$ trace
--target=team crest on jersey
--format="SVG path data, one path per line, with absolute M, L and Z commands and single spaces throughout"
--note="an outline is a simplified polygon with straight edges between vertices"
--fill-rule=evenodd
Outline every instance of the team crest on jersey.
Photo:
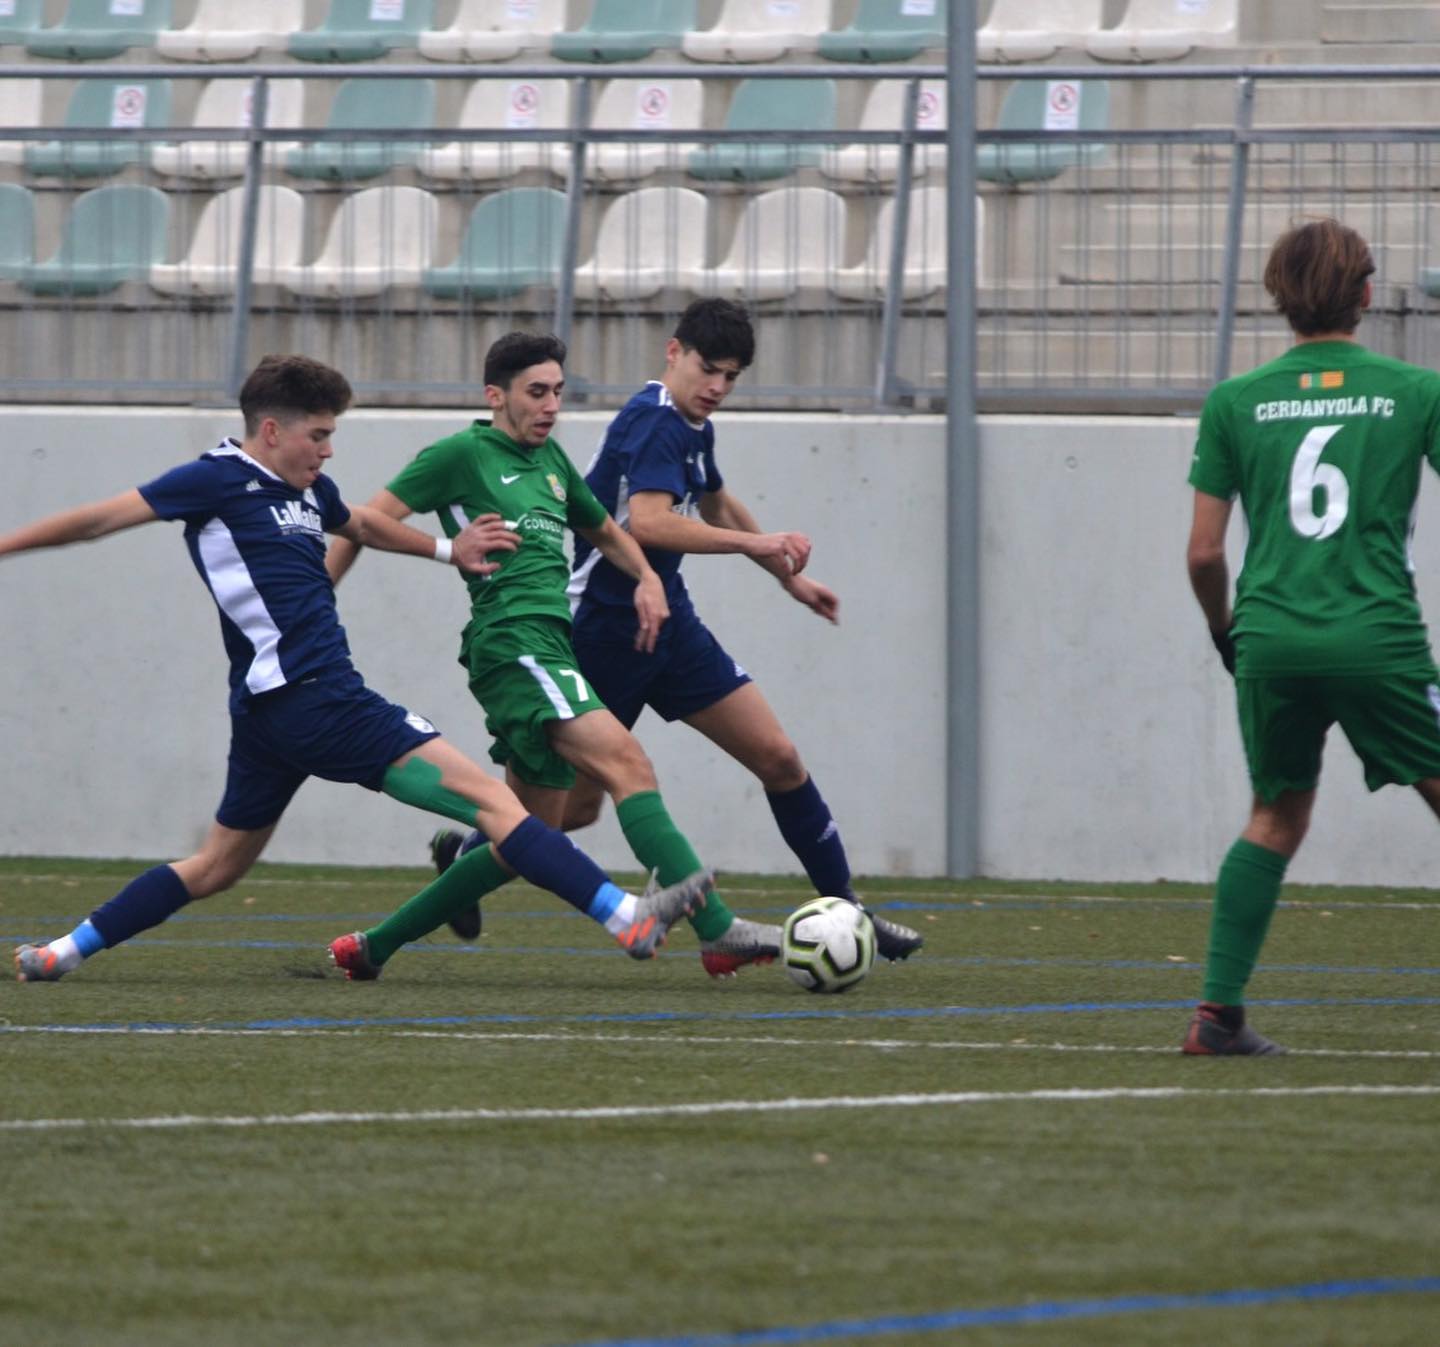
M 546 479 L 556 499 L 562 502 L 567 501 L 567 494 L 557 475 L 553 473 L 547 473 Z

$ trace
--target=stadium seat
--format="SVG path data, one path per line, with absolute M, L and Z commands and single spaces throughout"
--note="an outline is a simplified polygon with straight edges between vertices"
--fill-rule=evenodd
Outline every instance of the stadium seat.
M 34 220 L 34 200 L 30 191 L 23 186 L 8 183 L 0 185 L 0 279 L 12 279 L 34 266 L 35 225 Z
M 547 51 L 554 36 L 565 28 L 566 0 L 462 0 L 450 28 L 444 30 L 421 32 L 418 41 L 420 54 L 437 61 L 503 61 L 511 59 L 526 51 Z
M 917 189 L 911 194 L 901 294 L 907 299 L 921 299 L 940 291 L 947 283 L 946 188 L 931 185 Z M 837 271 L 831 283 L 832 292 L 840 298 L 869 301 L 884 298 L 888 284 L 896 199 L 890 196 L 881 203 L 863 259 L 857 265 Z M 976 199 L 977 257 L 983 224 L 982 201 Z
M 135 81 L 107 79 L 77 80 L 62 123 L 66 129 L 141 128 L 169 126 L 172 90 L 170 80 Z M 37 176 L 102 177 L 114 175 L 127 166 L 147 164 L 152 156 L 152 144 L 120 137 L 108 140 L 78 140 L 29 142 L 24 153 L 25 171 Z
M 723 125 L 728 131 L 799 130 L 830 130 L 836 126 L 837 89 L 834 81 L 827 79 L 744 80 L 736 90 Z M 820 143 L 797 144 L 769 141 L 717 144 L 696 149 L 689 157 L 687 172 L 695 178 L 757 181 L 786 177 L 799 167 L 818 165 L 823 147 Z
M 410 186 L 384 186 L 364 189 L 344 199 L 332 220 L 319 256 L 309 265 L 275 266 L 265 278 L 300 295 L 330 298 L 376 296 L 392 286 L 415 286 L 432 263 L 437 225 L 437 202 L 429 192 Z
M 303 20 L 303 6 L 297 6 L 289 0 L 199 0 L 194 16 L 186 27 L 159 32 L 154 45 L 160 55 L 171 59 L 200 62 L 244 61 L 264 50 L 284 50 L 289 37 L 301 28 Z
M 1237 41 L 1238 0 L 1131 0 L 1117 27 L 1091 34 L 1086 43 L 1087 50 L 1095 59 L 1111 61 L 1163 61 L 1180 59 L 1196 48 L 1234 47 Z
M 58 249 L 49 259 L 22 270 L 16 278 L 20 288 L 37 295 L 89 296 L 106 293 L 131 280 L 143 280 L 152 266 L 163 259 L 167 246 L 170 204 L 164 193 L 153 187 L 125 184 L 100 187 L 78 195 L 63 221 Z
M 462 105 L 456 122 L 459 128 L 502 130 L 527 129 L 549 129 L 563 132 L 569 128 L 569 81 L 560 79 L 475 80 Z M 569 172 L 570 150 L 565 144 L 518 140 L 514 141 L 460 141 L 423 147 L 417 165 L 422 174 L 439 179 L 468 179 L 479 181 L 506 179 L 525 170 L 544 170 L 562 178 Z
M 35 79 L 0 80 L 0 127 L 20 129 L 33 129 L 43 125 L 43 81 Z M 22 163 L 27 142 L 17 141 L 0 141 L 0 164 L 17 164 Z
M 686 282 L 695 293 L 756 301 L 782 299 L 801 289 L 826 289 L 844 261 L 846 208 L 844 201 L 837 193 L 818 187 L 786 187 L 762 193 L 747 201 L 726 257 L 716 268 L 696 270 Z
M 44 13 L 44 0 L 12 0 L 10 7 L 0 15 L 0 45 L 24 44 L 33 33 L 39 29 Z
M 556 32 L 551 42 L 551 53 L 556 59 L 598 63 L 642 60 L 661 48 L 678 49 L 684 34 L 696 26 L 696 0 L 593 0 L 589 17 L 578 30 Z
M 71 61 L 97 60 L 121 55 L 132 47 L 152 47 L 159 32 L 169 25 L 172 15 L 172 0 L 68 0 L 64 16 L 56 26 L 35 30 L 24 38 L 28 55 Z
M 288 53 L 298 59 L 321 62 L 352 62 L 381 60 L 392 50 L 417 47 L 420 32 L 433 27 L 434 0 L 332 0 L 320 28 L 293 32 L 287 44 Z
M 211 180 L 242 176 L 246 169 L 249 145 L 241 141 L 196 140 L 153 146 L 151 165 L 156 172 L 175 177 Z M 218 79 L 207 82 L 197 101 L 192 125 L 204 128 L 250 128 L 253 86 L 248 80 Z M 268 80 L 266 124 L 271 128 L 299 128 L 304 124 L 304 82 L 294 79 Z M 287 142 L 270 142 L 265 149 L 264 159 L 271 163 L 294 146 Z
M 898 146 L 865 144 L 822 148 L 819 164 L 822 173 L 832 179 L 851 182 L 893 182 L 897 176 L 900 157 Z M 876 80 L 871 88 L 862 110 L 859 128 L 868 131 L 898 131 L 903 123 L 908 82 L 903 80 Z M 921 86 L 915 128 L 921 131 L 943 131 L 946 127 L 946 87 L 943 81 L 924 81 Z M 946 161 L 946 147 L 942 144 L 915 146 L 912 163 L 914 176 L 924 176 L 932 167 L 942 172 Z
M 986 181 L 1009 184 L 1055 178 L 1068 168 L 1104 157 L 1107 147 L 1102 143 L 1047 143 L 1041 138 L 1048 132 L 1067 130 L 1104 131 L 1108 126 L 1109 86 L 1105 81 L 1016 80 L 1005 95 L 997 121 L 997 129 L 1036 131 L 1035 141 L 977 144 L 977 176 Z
M 983 62 L 1019 62 L 1045 60 L 1063 48 L 1080 48 L 1101 27 L 1103 0 L 995 0 L 989 19 L 976 33 L 977 58 Z
M 187 252 L 179 263 L 153 265 L 147 275 L 151 287 L 169 295 L 222 296 L 233 294 L 237 286 L 239 253 L 243 230 L 245 187 L 235 187 L 205 202 Z M 292 188 L 266 185 L 259 188 L 256 240 L 253 261 L 253 277 L 263 283 L 278 266 L 298 265 L 304 238 L 304 198 Z
M 389 80 L 359 77 L 344 81 L 337 90 L 325 126 L 331 130 L 365 130 L 380 133 L 391 130 L 425 129 L 435 123 L 435 87 L 430 79 Z M 422 141 L 380 140 L 320 142 L 295 147 L 285 155 L 285 171 L 294 177 L 339 180 L 357 180 L 380 176 L 396 166 L 416 163 L 423 149 Z
M 636 142 L 596 143 L 588 146 L 585 167 L 587 178 L 610 182 L 634 181 L 651 176 L 661 168 L 681 166 L 694 147 L 678 142 L 644 142 L 646 132 L 658 130 L 700 130 L 703 117 L 703 93 L 701 80 L 642 80 L 616 79 L 609 81 L 595 105 L 591 123 L 595 129 L 636 131 Z
M 830 29 L 833 0 L 725 0 L 724 7 L 714 28 L 686 33 L 682 40 L 682 52 L 696 61 L 739 62 L 778 60 L 791 52 L 814 52 L 820 34 Z
M 859 0 L 855 18 L 847 28 L 820 34 L 816 49 L 822 58 L 839 61 L 880 62 L 908 60 L 924 51 L 944 47 L 946 39 L 947 0 Z
M 573 290 L 577 300 L 619 301 L 648 298 L 666 288 L 682 286 L 704 266 L 707 232 L 708 200 L 700 193 L 686 188 L 649 187 L 617 197 L 604 215 L 597 231 L 593 256 L 576 267 Z
M 559 275 L 565 233 L 566 199 L 562 192 L 549 188 L 513 188 L 482 199 L 472 212 L 455 263 L 425 270 L 419 283 L 426 292 L 438 298 L 494 299 L 513 296 L 532 286 L 554 286 Z

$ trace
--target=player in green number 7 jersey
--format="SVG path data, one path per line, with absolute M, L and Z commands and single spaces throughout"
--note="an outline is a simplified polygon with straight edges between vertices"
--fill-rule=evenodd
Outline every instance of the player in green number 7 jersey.
M 1364 765 L 1366 786 L 1411 785 L 1440 816 L 1440 682 L 1417 601 L 1408 544 L 1423 463 L 1440 471 L 1440 374 L 1366 351 L 1353 337 L 1370 298 L 1374 264 L 1366 241 L 1352 229 L 1328 218 L 1292 228 L 1275 243 L 1265 271 L 1264 286 L 1296 335 L 1286 355 L 1214 388 L 1203 409 L 1189 482 L 1196 490 L 1187 559 L 1191 583 L 1221 658 L 1235 678 L 1240 726 L 1254 794 L 1250 821 L 1223 861 L 1216 886 L 1202 998 L 1181 1049 L 1193 1055 L 1257 1055 L 1284 1051 L 1245 1023 L 1244 993 L 1267 932 L 1287 864 L 1305 837 L 1315 799 L 1326 731 L 1337 722 Z M 1232 606 L 1223 540 L 1238 495 L 1250 532 Z
M 370 507 L 394 519 L 435 510 L 448 537 L 474 519 L 497 513 L 520 540 L 516 550 L 497 555 L 499 566 L 484 584 L 469 585 L 472 617 L 463 633 L 460 658 L 494 741 L 490 756 L 505 767 L 507 782 L 532 813 L 558 827 L 577 767 L 601 781 L 616 803 L 618 820 L 635 858 L 665 886 L 702 869 L 691 845 L 671 820 L 657 787 L 652 764 L 634 736 L 613 716 L 581 673 L 572 646 L 565 531 L 574 529 L 635 581 L 636 650 L 652 651 L 669 610 L 663 587 L 638 544 L 615 523 L 551 433 L 561 405 L 566 347 L 553 335 L 512 332 L 491 345 L 485 360 L 485 395 L 493 416 L 425 448 L 370 501 Z M 463 916 L 481 896 L 514 877 L 493 846 L 479 854 L 464 857 L 471 884 L 467 894 L 424 893 L 372 929 L 332 942 L 332 955 L 342 967 L 353 957 L 370 977 L 403 945 Z M 780 927 L 737 918 L 713 891 L 691 918 L 705 970 L 713 976 L 729 976 L 746 964 L 771 962 L 780 953 Z M 337 583 L 359 553 L 353 542 L 333 542 L 325 565 Z

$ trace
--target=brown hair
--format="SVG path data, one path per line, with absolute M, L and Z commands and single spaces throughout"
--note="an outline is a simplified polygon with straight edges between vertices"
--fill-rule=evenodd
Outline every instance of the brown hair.
M 1368 244 L 1359 233 L 1332 218 L 1322 218 L 1292 227 L 1274 243 L 1262 279 L 1277 308 L 1298 335 L 1309 336 L 1331 332 L 1352 333 L 1360 324 L 1366 281 L 1376 270 Z
M 285 421 L 323 413 L 341 414 L 349 407 L 352 397 L 351 386 L 342 374 L 323 363 L 301 355 L 266 355 L 248 376 L 239 394 L 239 402 L 247 435 L 255 435 L 263 418 L 269 416 Z

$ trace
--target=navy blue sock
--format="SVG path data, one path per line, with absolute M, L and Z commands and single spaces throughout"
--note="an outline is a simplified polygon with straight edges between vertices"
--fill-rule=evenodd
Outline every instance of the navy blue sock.
M 138 933 L 162 923 L 176 911 L 191 901 L 191 897 L 178 875 L 169 865 L 160 865 L 138 876 L 115 896 L 91 913 L 89 920 L 104 939 L 106 948 L 111 948 L 128 940 Z
M 564 835 L 531 814 L 495 847 L 503 860 L 519 875 L 536 886 L 552 891 L 583 913 L 589 915 L 592 900 L 601 887 L 610 883 L 604 871 Z
M 803 867 L 818 895 L 853 898 L 850 869 L 838 828 L 812 778 L 807 776 L 805 783 L 794 790 L 778 793 L 766 792 L 766 796 L 782 836 Z

